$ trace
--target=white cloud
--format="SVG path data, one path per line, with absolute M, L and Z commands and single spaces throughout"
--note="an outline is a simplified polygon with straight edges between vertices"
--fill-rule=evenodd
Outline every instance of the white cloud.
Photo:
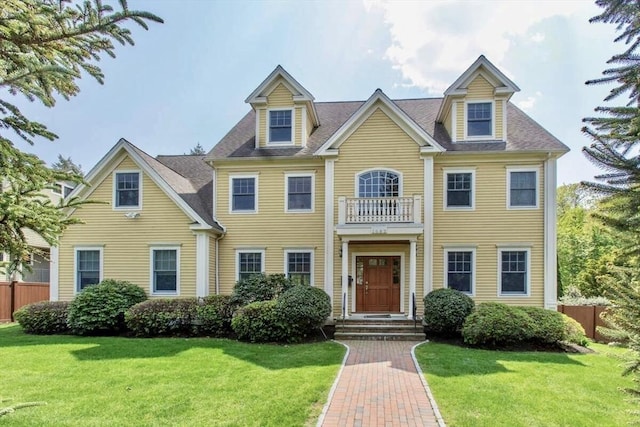
M 381 9 L 392 40 L 386 51 L 385 58 L 390 61 L 395 69 L 399 70 L 408 84 L 425 89 L 434 94 L 441 94 L 452 81 L 482 53 L 504 72 L 510 74 L 502 63 L 513 38 L 526 36 L 536 43 L 541 43 L 546 39 L 542 33 L 527 34 L 533 25 L 553 16 L 568 16 L 594 6 L 588 2 L 564 1 L 459 1 L 402 2 L 379 0 L 363 0 L 367 11 Z
M 536 91 L 535 95 L 533 96 L 528 96 L 525 100 L 521 100 L 517 102 L 517 106 L 523 110 L 525 111 L 529 111 L 533 109 L 537 101 L 542 97 L 542 93 L 540 91 Z

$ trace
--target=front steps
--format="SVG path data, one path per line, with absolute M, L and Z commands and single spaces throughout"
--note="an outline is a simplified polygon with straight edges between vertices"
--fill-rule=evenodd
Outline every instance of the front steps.
M 334 339 L 339 340 L 390 340 L 413 341 L 425 341 L 425 336 L 421 320 L 419 320 L 416 325 L 413 320 L 409 320 L 403 317 L 399 318 L 388 317 L 388 318 L 365 317 L 361 318 L 351 318 L 344 320 L 340 319 L 336 319 Z

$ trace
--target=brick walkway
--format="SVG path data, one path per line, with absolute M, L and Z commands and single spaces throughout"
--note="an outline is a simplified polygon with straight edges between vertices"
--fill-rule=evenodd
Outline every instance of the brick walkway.
M 438 423 L 438 417 L 432 406 L 423 382 L 415 367 L 411 353 L 412 348 L 417 342 L 395 341 L 344 341 L 350 350 L 346 363 L 335 385 L 331 399 L 318 422 L 318 426 L 330 427 L 357 426 L 444 426 Z

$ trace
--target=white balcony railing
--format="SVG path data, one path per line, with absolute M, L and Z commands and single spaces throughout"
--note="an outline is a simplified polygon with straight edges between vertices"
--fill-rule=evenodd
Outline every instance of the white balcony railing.
M 421 223 L 421 196 L 417 195 L 412 197 L 358 198 L 353 198 L 339 197 L 339 224 L 393 223 Z

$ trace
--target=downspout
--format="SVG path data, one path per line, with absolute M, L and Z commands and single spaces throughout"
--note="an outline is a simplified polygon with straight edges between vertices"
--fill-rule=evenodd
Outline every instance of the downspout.
M 219 240 L 224 235 L 218 235 L 215 240 L 215 291 L 216 295 L 220 294 L 219 272 Z

